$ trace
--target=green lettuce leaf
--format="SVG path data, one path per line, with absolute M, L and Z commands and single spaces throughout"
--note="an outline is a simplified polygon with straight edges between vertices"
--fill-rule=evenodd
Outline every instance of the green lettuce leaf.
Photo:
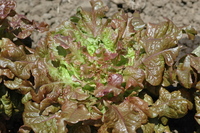
M 4 111 L 2 112 L 6 112 L 4 113 L 10 117 L 12 116 L 13 110 L 12 112 L 13 106 L 13 105 L 9 95 L 8 96 L 8 92 L 6 92 L 6 94 L 1 97 L 0 100 L 3 106 Z
M 200 124 L 200 98 L 197 94 L 195 97 L 195 101 L 196 111 L 198 112 L 196 112 L 194 117 L 198 124 Z

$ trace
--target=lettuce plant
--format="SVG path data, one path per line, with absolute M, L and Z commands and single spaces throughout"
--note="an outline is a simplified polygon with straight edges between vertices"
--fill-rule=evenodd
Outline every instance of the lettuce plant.
M 187 114 L 189 110 L 196 109 L 195 119 L 199 122 L 199 88 L 200 84 L 199 79 L 200 68 L 198 63 L 200 59 L 199 55 L 191 54 L 185 57 L 176 65 L 176 58 L 179 53 L 180 47 L 178 43 L 183 34 L 187 34 L 192 40 L 197 31 L 190 27 L 178 27 L 167 19 L 163 22 L 156 24 L 148 23 L 144 23 L 137 12 L 129 15 L 121 10 L 109 18 L 105 16 L 108 9 L 100 0 L 91 0 L 91 11 L 86 11 L 79 7 L 76 14 L 53 30 L 48 32 L 45 38 L 37 44 L 37 47 L 33 48 L 17 44 L 7 37 L 2 37 L 0 43 L 0 66 L 2 83 L 2 87 L 10 90 L 22 96 L 22 98 L 18 97 L 24 105 L 23 114 L 23 125 L 20 127 L 19 132 L 26 132 L 63 133 L 67 132 L 74 133 L 80 132 L 85 133 L 93 132 L 106 133 L 129 133 L 140 132 L 150 133 L 156 132 L 160 133 L 165 132 L 170 132 L 170 128 L 168 125 L 168 119 L 178 119 L 183 117 Z M 5 98 L 12 97 L 6 93 L 0 98 L 5 109 Z M 172 90 L 168 89 L 176 83 L 182 87 L 182 89 L 176 88 Z M 186 94 L 196 94 L 193 97 Z M 13 34 L 18 37 L 19 34 Z
M 23 50 L 24 47 L 30 47 L 31 45 L 31 41 L 30 36 L 32 32 L 36 30 L 41 32 L 46 31 L 48 30 L 48 26 L 44 23 L 40 23 L 33 21 L 28 20 L 26 17 L 15 12 L 16 2 L 14 1 L 10 1 L 2 0 L 0 3 L 0 48 L 1 51 L 0 56 L 1 60 L 0 65 L 1 63 L 0 74 L 0 82 L 1 86 L 0 91 L 0 118 L 1 116 L 0 124 L 1 125 L 0 131 L 4 133 L 4 131 L 6 132 L 5 120 L 10 121 L 7 123 L 11 123 L 14 127 L 14 123 L 12 123 L 15 119 L 20 119 L 20 114 L 23 110 L 24 108 L 22 103 L 21 102 L 22 95 L 13 91 L 6 87 L 4 83 L 8 79 L 13 79 L 19 74 L 15 74 L 10 70 L 13 69 L 17 69 L 19 68 L 14 68 L 11 63 L 17 61 L 23 61 L 22 57 L 23 58 L 27 58 L 21 56 L 26 56 Z M 4 61 L 3 60 L 11 62 L 6 65 Z M 15 49 L 16 46 L 19 49 Z

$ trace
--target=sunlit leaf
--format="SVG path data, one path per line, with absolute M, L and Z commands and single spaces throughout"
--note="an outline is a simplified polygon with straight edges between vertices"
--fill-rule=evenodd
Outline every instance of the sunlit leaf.
M 110 105 L 107 103 L 108 110 L 107 111 L 103 116 L 102 121 L 105 123 L 100 127 L 99 131 L 100 133 L 106 131 L 110 130 L 112 132 L 127 133 L 132 132 L 136 132 L 137 127 L 138 128 L 143 124 L 147 122 L 147 114 L 146 116 L 145 111 L 147 108 L 146 109 L 144 105 L 141 106 L 137 106 L 140 104 L 137 102 L 134 103 L 134 99 L 131 98 L 124 101 L 124 102 L 118 105 Z M 144 106 L 144 109 L 143 107 Z
M 159 92 L 159 98 L 150 108 L 151 112 L 153 112 L 157 114 L 157 115 L 161 117 L 161 116 L 165 116 L 169 118 L 180 118 L 187 114 L 188 110 L 191 110 L 193 108 L 193 104 L 188 100 L 182 97 L 180 91 L 175 91 L 171 93 L 166 90 L 167 89 L 161 88 Z

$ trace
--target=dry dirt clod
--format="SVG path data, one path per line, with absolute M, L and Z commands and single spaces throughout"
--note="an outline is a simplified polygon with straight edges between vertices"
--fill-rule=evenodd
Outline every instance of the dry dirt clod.
M 133 10 L 139 10 L 144 9 L 144 8 L 146 5 L 146 0 L 113 0 L 111 1 L 117 4 L 123 4 L 124 6 L 124 8 L 129 8 Z

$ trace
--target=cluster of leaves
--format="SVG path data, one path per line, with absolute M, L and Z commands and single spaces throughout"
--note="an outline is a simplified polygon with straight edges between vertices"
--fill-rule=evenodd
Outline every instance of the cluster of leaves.
M 26 17 L 15 12 L 16 2 L 14 1 L 8 1 L 2 0 L 0 3 L 0 44 L 1 46 L 0 51 L 1 49 L 0 56 L 0 67 L 0 87 L 1 85 L 0 92 L 0 119 L 1 117 L 0 124 L 0 130 L 2 133 L 6 132 L 6 129 L 5 120 L 9 121 L 12 125 L 13 127 L 14 125 L 13 120 L 17 118 L 17 119 L 21 119 L 18 117 L 24 109 L 23 105 L 21 102 L 22 94 L 16 92 L 6 86 L 6 80 L 9 79 L 11 80 L 19 76 L 17 75 L 21 73 L 20 68 L 19 62 L 23 61 L 26 55 L 24 49 L 24 47 L 31 47 L 31 41 L 30 36 L 32 32 L 36 30 L 41 32 L 49 30 L 48 29 L 48 25 L 44 23 L 40 23 L 33 21 L 28 20 Z M 18 66 L 18 68 L 16 67 L 14 66 Z M 14 48 L 16 47 L 17 49 Z
M 19 132 L 36 132 L 61 133 L 70 132 L 75 133 L 79 132 L 86 133 L 92 132 L 107 133 L 115 132 L 122 133 L 132 133 L 141 131 L 145 133 L 161 132 L 170 132 L 170 128 L 167 120 L 172 118 L 177 119 L 184 117 L 192 109 L 196 109 L 195 119 L 200 125 L 200 79 L 200 67 L 198 63 L 200 60 L 200 56 L 197 51 L 183 58 L 177 63 L 175 61 L 180 49 L 178 42 L 181 38 L 183 34 L 187 34 L 192 40 L 197 31 L 190 27 L 178 27 L 169 20 L 156 24 L 149 23 L 145 24 L 141 19 L 137 12 L 129 15 L 121 11 L 108 18 L 105 16 L 108 9 L 100 0 L 91 0 L 92 7 L 91 11 L 85 11 L 81 7 L 77 9 L 77 13 L 68 21 L 64 22 L 52 31 L 48 32 L 46 38 L 39 42 L 35 48 L 28 47 L 23 44 L 19 44 L 13 41 L 13 37 L 20 39 L 24 39 L 29 36 L 33 29 L 39 29 L 44 30 L 46 26 L 43 24 L 37 24 L 17 15 L 13 10 L 15 3 L 6 1 L 0 3 L 3 8 L 1 18 L 6 25 L 1 24 L 2 33 L 9 33 L 9 36 L 2 34 L 0 45 L 0 69 L 1 75 L 0 102 L 0 110 L 10 117 L 15 108 L 14 103 L 18 100 L 24 105 L 23 112 L 23 125 L 20 127 Z M 182 87 L 174 87 L 174 90 L 169 90 L 169 86 L 173 86 L 175 83 Z M 6 17 L 13 17 L 13 21 Z M 17 94 L 21 96 L 16 98 Z M 20 22 L 16 24 L 12 23 Z

